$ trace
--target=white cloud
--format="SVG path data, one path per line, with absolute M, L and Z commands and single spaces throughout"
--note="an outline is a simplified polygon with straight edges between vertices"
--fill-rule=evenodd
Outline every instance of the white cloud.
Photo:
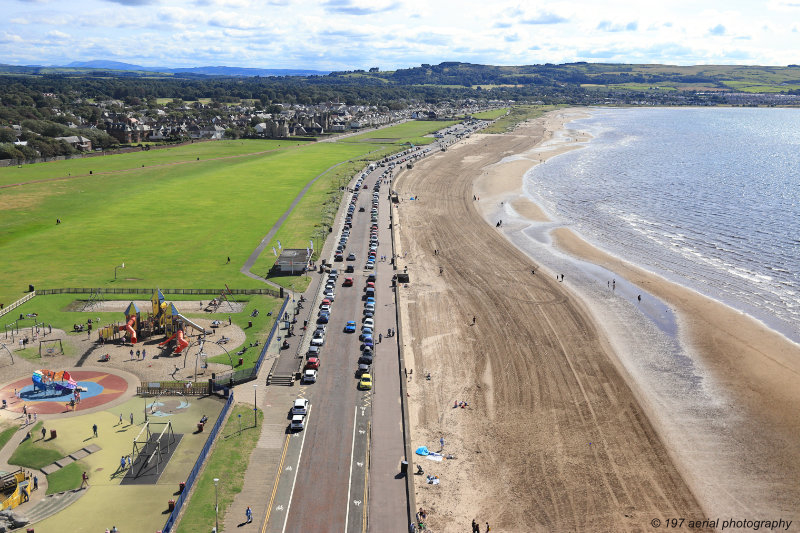
M 70 39 L 71 37 L 70 35 L 60 31 L 56 30 L 52 30 L 47 33 L 47 37 L 51 38 L 60 39 Z

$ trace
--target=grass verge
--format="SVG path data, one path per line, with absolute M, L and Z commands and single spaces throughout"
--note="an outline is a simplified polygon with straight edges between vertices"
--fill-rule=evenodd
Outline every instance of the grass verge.
M 216 495 L 219 508 L 218 516 L 219 522 L 223 522 L 228 509 L 234 498 L 243 489 L 245 472 L 249 462 L 250 455 L 259 438 L 263 419 L 263 411 L 257 411 L 258 419 L 257 427 L 253 428 L 252 408 L 245 405 L 237 405 L 232 410 L 227 422 L 218 437 L 204 470 L 198 478 L 194 490 L 177 528 L 177 533 L 193 533 L 199 531 L 210 531 L 215 522 L 214 504 L 215 500 L 215 491 L 214 478 L 220 479 L 216 488 Z M 239 414 L 245 429 L 239 433 Z
M 82 472 L 90 470 L 88 466 L 80 462 L 73 462 L 47 476 L 47 480 L 48 486 L 46 494 L 52 494 L 76 489 L 80 487 L 82 478 Z
M 42 442 L 40 432 L 43 422 L 39 422 L 30 429 L 31 438 L 23 440 L 8 460 L 9 464 L 35 469 L 39 469 L 56 461 L 64 456 L 63 452 L 58 451 L 54 446 L 47 444 L 47 440 Z
M 0 426 L 3 429 L 0 432 L 0 450 L 4 449 L 3 448 L 14 435 L 18 429 L 17 425 L 13 425 L 6 427 L 5 423 L 3 426 Z
M 530 105 L 526 106 L 518 106 L 512 107 L 507 115 L 498 119 L 495 123 L 482 130 L 481 133 L 494 134 L 501 134 L 510 131 L 520 123 L 532 118 L 536 118 L 547 112 L 557 109 L 560 106 L 545 106 Z

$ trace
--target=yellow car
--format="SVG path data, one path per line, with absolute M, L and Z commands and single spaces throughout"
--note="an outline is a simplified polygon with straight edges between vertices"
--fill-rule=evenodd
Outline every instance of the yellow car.
M 368 390 L 372 389 L 372 376 L 368 373 L 366 373 L 361 376 L 359 384 L 359 389 L 364 390 Z

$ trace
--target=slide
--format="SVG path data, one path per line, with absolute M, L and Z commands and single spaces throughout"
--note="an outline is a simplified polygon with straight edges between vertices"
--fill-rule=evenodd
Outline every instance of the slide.
M 172 340 L 177 336 L 177 333 L 176 333 L 171 336 L 158 344 L 160 346 L 166 345 L 168 343 Z
M 179 330 L 177 333 L 177 345 L 174 353 L 178 354 L 186 348 L 190 343 L 185 339 L 183 330 Z
M 131 344 L 137 344 L 137 338 L 136 331 L 132 328 L 136 321 L 136 317 L 137 316 L 133 315 L 129 317 L 127 322 L 125 326 L 120 326 L 119 329 L 121 331 L 126 331 L 130 336 L 131 340 Z
M 196 330 L 204 334 L 206 333 L 206 330 L 203 328 L 182 315 L 178 314 L 177 317 L 188 325 L 192 327 Z

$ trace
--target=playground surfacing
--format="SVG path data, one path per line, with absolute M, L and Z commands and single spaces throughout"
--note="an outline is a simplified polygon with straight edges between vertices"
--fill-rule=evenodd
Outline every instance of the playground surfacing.
M 21 413 L 25 405 L 29 413 L 48 414 L 64 413 L 72 410 L 69 405 L 72 396 L 72 392 L 49 390 L 45 391 L 35 390 L 31 378 L 27 377 L 7 384 L 0 388 L 0 399 L 6 399 L 8 411 Z M 74 411 L 80 411 L 102 406 L 115 400 L 128 391 L 128 383 L 123 377 L 106 372 L 74 370 L 69 373 L 77 383 L 78 387 L 85 389 L 81 394 L 81 402 L 75 404 Z M 15 397 L 15 389 L 19 394 L 19 398 Z

